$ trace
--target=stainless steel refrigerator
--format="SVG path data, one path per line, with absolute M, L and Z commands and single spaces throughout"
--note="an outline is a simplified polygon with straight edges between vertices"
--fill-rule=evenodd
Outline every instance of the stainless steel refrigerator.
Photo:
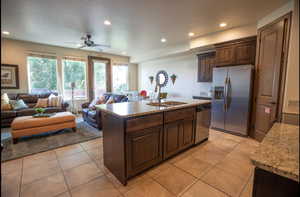
M 212 104 L 211 115 L 212 113 L 211 122 L 211 127 L 217 129 L 230 132 L 235 134 L 247 136 L 248 135 L 249 123 L 251 98 L 252 90 L 253 73 L 254 65 L 239 65 L 241 66 L 219 67 L 213 68 L 213 87 Z

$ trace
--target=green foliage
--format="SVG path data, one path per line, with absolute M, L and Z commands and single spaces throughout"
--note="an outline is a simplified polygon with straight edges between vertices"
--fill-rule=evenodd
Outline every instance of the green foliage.
M 95 62 L 94 65 L 94 73 L 95 85 L 97 88 L 101 88 L 105 89 L 106 85 L 106 71 L 105 73 L 106 69 L 106 65 L 105 63 L 101 63 Z
M 30 75 L 31 89 L 42 89 L 55 90 L 57 89 L 56 60 L 54 59 L 43 58 L 35 57 L 28 57 L 28 63 L 30 67 Z
M 71 82 L 75 82 L 75 89 L 85 89 L 85 82 L 86 84 L 85 77 L 85 62 L 68 60 L 64 60 L 63 62 L 64 70 L 64 89 L 71 89 L 71 85 L 70 87 Z
M 45 111 L 45 109 L 43 108 L 37 108 L 34 110 L 38 113 L 44 113 Z

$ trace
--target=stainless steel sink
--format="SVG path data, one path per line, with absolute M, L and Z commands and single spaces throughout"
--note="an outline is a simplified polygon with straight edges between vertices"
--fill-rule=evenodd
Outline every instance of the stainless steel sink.
M 160 103 L 158 102 L 152 102 L 146 104 L 148 105 L 154 106 L 165 107 L 169 107 L 178 105 L 187 104 L 187 103 L 175 101 L 167 101 L 163 102 Z

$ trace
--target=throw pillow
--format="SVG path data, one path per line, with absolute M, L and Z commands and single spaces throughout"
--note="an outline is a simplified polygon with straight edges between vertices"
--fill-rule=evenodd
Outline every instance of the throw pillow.
M 112 96 L 107 100 L 108 101 L 104 104 L 111 104 L 115 102 Z
M 93 100 L 89 105 L 89 109 L 91 110 L 95 110 L 95 108 L 96 110 L 95 105 L 105 104 L 105 98 L 103 95 L 94 99 Z
M 13 109 L 15 110 L 19 110 L 28 108 L 28 107 L 22 99 L 18 99 L 20 100 L 11 100 L 10 103 Z
M 105 104 L 105 97 L 104 96 L 100 96 L 97 102 L 95 103 L 99 105 L 100 104 Z
M 1 104 L 9 104 L 9 98 L 7 94 L 8 93 L 5 93 L 1 95 Z
M 95 97 L 89 105 L 89 109 L 91 110 L 95 110 L 96 109 L 95 106 L 97 102 L 98 99 L 96 98 Z
M 62 97 L 60 96 L 56 96 L 53 94 L 51 94 L 48 98 L 48 106 L 51 107 L 61 107 L 62 101 Z
M 37 102 L 37 103 L 34 108 L 44 108 L 48 107 L 48 98 L 43 99 L 39 98 Z
M 1 104 L 1 110 L 3 111 L 7 111 L 12 110 L 12 108 L 11 104 Z

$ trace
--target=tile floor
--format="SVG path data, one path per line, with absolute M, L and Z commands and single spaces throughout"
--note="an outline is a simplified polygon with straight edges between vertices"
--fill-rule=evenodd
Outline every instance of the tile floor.
M 2 172 L 1 196 L 8 197 L 109 197 L 170 197 L 174 196 L 193 197 L 220 197 L 231 196 L 250 197 L 252 189 L 253 175 L 254 168 L 250 161 L 249 156 L 254 150 L 258 143 L 252 139 L 239 137 L 212 130 L 211 129 L 209 140 L 166 161 L 161 164 L 130 180 L 126 187 L 120 184 L 117 180 L 103 165 L 102 139 L 98 139 L 53 150 L 2 163 Z

